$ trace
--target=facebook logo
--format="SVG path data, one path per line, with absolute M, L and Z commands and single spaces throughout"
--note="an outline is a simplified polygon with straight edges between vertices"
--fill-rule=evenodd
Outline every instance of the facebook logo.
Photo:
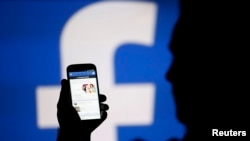
M 50 73 L 60 75 L 47 77 L 51 81 L 42 79 L 32 85 L 34 101 L 33 105 L 36 109 L 28 109 L 33 111 L 34 126 L 28 128 L 36 133 L 43 132 L 45 137 L 51 140 L 53 132 L 56 137 L 56 128 L 58 128 L 58 124 L 56 116 L 56 105 L 59 97 L 60 87 L 59 80 L 66 77 L 66 67 L 71 64 L 84 63 L 91 63 L 96 64 L 99 78 L 100 92 L 106 95 L 108 99 L 107 102 L 110 107 L 107 120 L 92 133 L 92 141 L 106 140 L 111 141 L 130 141 L 138 137 L 147 140 L 167 140 L 171 138 L 177 138 L 181 139 L 185 133 L 185 127 L 177 119 L 175 113 L 175 105 L 170 83 L 165 80 L 165 74 L 168 70 L 172 61 L 172 56 L 168 49 L 174 25 L 178 17 L 178 1 L 173 1 L 164 2 L 150 1 L 104 1 L 84 3 L 74 3 L 70 6 L 74 7 L 61 22 L 61 29 L 56 32 L 58 38 L 57 48 L 51 56 L 56 54 L 58 57 L 57 69 Z M 48 64 L 37 72 L 35 76 L 47 68 L 53 66 L 57 62 L 53 62 Z M 14 137 L 6 136 L 6 140 L 15 140 Z M 61 10 L 69 7 L 61 4 Z M 43 139 L 38 134 L 35 140 Z M 12 129 L 13 125 L 5 124 L 5 125 Z M 40 3 L 38 7 L 45 3 Z

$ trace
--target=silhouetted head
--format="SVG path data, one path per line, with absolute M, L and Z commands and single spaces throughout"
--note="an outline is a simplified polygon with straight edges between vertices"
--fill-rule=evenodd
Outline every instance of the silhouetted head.
M 175 27 L 170 45 L 170 49 L 174 59 L 171 67 L 166 76 L 167 80 L 171 82 L 177 108 L 177 113 L 178 119 L 186 125 L 188 131 L 187 136 L 198 137 L 199 135 L 203 137 L 211 137 L 211 133 L 212 129 L 217 128 L 223 130 L 244 128 L 246 123 L 246 98 L 246 84 L 241 79 L 246 77 L 246 64 L 247 64 L 244 46 L 249 44 L 242 33 L 245 29 L 244 23 L 247 17 L 242 16 L 245 12 L 232 10 L 232 6 L 235 7 L 240 6 L 233 3 L 200 3 L 185 2 L 181 1 L 180 17 Z

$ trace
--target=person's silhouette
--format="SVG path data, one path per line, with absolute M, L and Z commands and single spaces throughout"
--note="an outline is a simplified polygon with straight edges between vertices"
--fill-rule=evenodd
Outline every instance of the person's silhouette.
M 81 120 L 75 109 L 72 105 L 71 99 L 70 96 L 70 91 L 69 84 L 68 80 L 63 79 L 61 82 L 61 90 L 59 100 L 57 106 L 57 114 L 59 125 L 60 125 L 59 132 L 57 137 L 57 141 L 75 141 L 79 140 L 90 141 L 90 137 L 92 132 L 107 118 L 107 112 L 106 112 L 109 108 L 110 107 L 102 102 L 106 101 L 106 96 L 101 94 L 99 96 L 101 104 L 100 103 L 101 113 L 101 119 L 99 120 Z
M 249 91 L 247 84 L 248 79 L 247 64 L 249 64 L 249 60 L 246 55 L 249 44 L 243 32 L 248 28 L 244 25 L 247 20 L 243 5 L 235 2 L 231 3 L 227 1 L 226 3 L 193 2 L 182 0 L 180 7 L 180 16 L 173 33 L 170 49 L 174 57 L 172 65 L 170 69 L 166 74 L 166 78 L 172 83 L 173 91 L 177 108 L 177 117 L 187 128 L 187 132 L 184 138 L 185 141 L 204 140 L 225 140 L 212 135 L 212 129 L 217 129 L 221 131 L 247 131 L 249 121 L 249 117 L 247 113 L 247 95 Z M 235 140 L 247 140 L 246 137 L 236 137 Z

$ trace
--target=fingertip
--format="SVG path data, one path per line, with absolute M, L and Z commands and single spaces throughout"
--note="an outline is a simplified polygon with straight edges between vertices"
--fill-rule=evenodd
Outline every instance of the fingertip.
M 62 79 L 61 82 L 62 86 L 63 85 L 68 82 L 67 81 L 66 79 Z
M 101 119 L 104 120 L 107 118 L 107 112 L 106 111 L 102 111 L 101 114 Z
M 107 100 L 107 97 L 105 95 L 101 94 L 99 94 L 100 102 L 103 102 Z
M 101 104 L 100 108 L 101 106 L 101 110 L 105 111 L 108 110 L 109 110 L 109 106 L 106 104 Z

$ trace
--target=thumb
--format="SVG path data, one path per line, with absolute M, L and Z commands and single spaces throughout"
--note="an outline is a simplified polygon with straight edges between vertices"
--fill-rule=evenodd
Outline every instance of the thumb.
M 69 81 L 65 79 L 62 79 L 61 82 L 61 89 L 59 98 L 57 106 L 59 108 L 72 106 L 71 105 L 72 102 L 71 101 L 70 92 Z

